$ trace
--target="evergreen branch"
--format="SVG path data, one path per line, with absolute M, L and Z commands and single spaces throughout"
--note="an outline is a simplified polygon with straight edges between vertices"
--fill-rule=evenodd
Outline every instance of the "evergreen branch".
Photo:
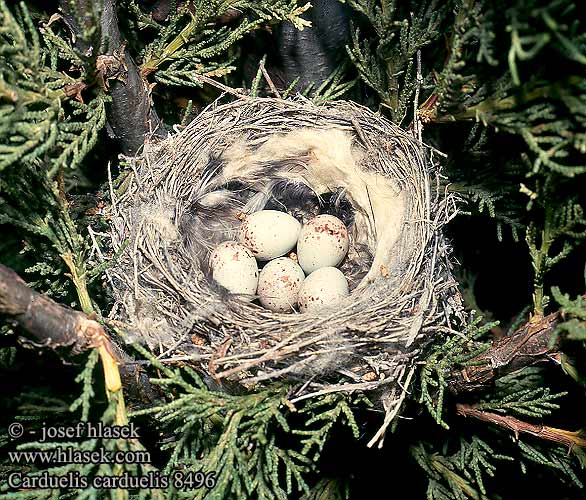
M 367 17 L 376 33 L 375 40 L 361 39 L 360 29 L 353 29 L 351 45 L 346 48 L 350 58 L 356 67 L 363 81 L 377 92 L 382 105 L 386 107 L 393 121 L 401 123 L 405 117 L 416 87 L 416 77 L 414 69 L 414 58 L 417 52 L 429 45 L 440 36 L 440 27 L 446 13 L 445 6 L 439 6 L 435 0 L 421 2 L 419 9 L 415 12 L 404 11 L 394 2 L 386 0 L 375 1 L 369 0 L 349 0 L 347 4 Z
M 586 296 L 579 296 L 573 301 L 568 294 L 562 294 L 558 287 L 552 287 L 552 296 L 561 307 L 561 316 L 562 320 L 558 325 L 551 342 L 556 342 L 559 336 L 563 336 L 564 339 L 581 341 L 586 339 Z M 578 379 L 581 377 L 574 373 L 573 378 Z
M 106 103 L 110 102 L 109 96 L 101 93 L 87 105 L 73 102 L 71 103 L 74 110 L 69 118 L 62 122 L 59 127 L 60 135 L 57 145 L 61 151 L 48 175 L 52 176 L 64 165 L 68 165 L 70 169 L 78 166 L 88 153 L 94 147 L 97 142 L 99 134 L 106 124 Z M 83 123 L 75 121 L 71 118 L 85 115 Z
M 463 182 L 453 182 L 446 187 L 451 192 L 457 193 L 461 200 L 465 202 L 471 208 L 465 207 L 459 211 L 459 215 L 476 215 L 487 214 L 490 218 L 496 222 L 497 236 L 498 240 L 502 242 L 503 234 L 503 226 L 509 228 L 514 240 L 517 242 L 521 229 L 525 227 L 516 217 L 515 211 L 510 208 L 506 209 L 500 206 L 506 204 L 511 204 L 511 193 L 506 191 L 501 187 L 495 187 L 484 184 L 471 184 Z M 474 171 L 477 182 L 481 174 Z
M 576 41 L 584 38 L 584 27 L 578 22 L 567 22 L 573 7 L 562 1 L 544 2 L 534 0 L 528 5 L 524 2 L 518 2 L 502 13 L 490 8 L 482 2 L 463 2 L 456 16 L 447 59 L 441 72 L 437 75 L 435 89 L 420 111 L 426 121 L 440 122 L 462 120 L 474 120 L 521 137 L 533 155 L 533 173 L 544 168 L 571 177 L 585 173 L 586 167 L 580 159 L 584 133 L 584 107 L 581 103 L 585 88 L 583 79 L 572 74 L 562 79 L 554 70 L 536 62 L 543 52 L 553 50 L 560 51 L 561 59 L 583 63 Z M 473 69 L 468 60 L 469 51 L 480 44 L 482 53 L 487 53 L 487 47 L 496 47 L 507 41 L 509 45 L 507 67 L 489 55 L 486 66 L 478 64 Z M 529 67 L 529 73 L 539 73 L 522 81 L 519 63 Z M 504 25 L 503 13 L 509 24 L 506 29 L 499 31 L 492 28 L 498 23 Z M 563 32 L 572 29 L 572 42 Z M 480 52 L 476 63 L 481 63 L 483 59 Z
M 267 55 L 265 53 L 259 62 L 259 66 L 256 75 L 251 83 L 250 90 L 250 95 L 253 97 L 259 97 L 259 92 L 260 84 L 263 77 L 262 67 L 264 67 L 267 59 Z M 292 91 L 289 89 L 287 89 L 287 95 Z
M 296 479 L 298 488 L 307 491 L 307 486 L 302 477 L 311 467 L 308 459 L 288 448 L 278 447 L 273 434 L 275 427 L 291 432 L 282 414 L 284 404 L 282 388 L 243 396 L 232 396 L 226 393 L 209 391 L 199 376 L 192 370 L 186 369 L 182 372 L 168 368 L 143 349 L 136 346 L 140 353 L 146 356 L 161 372 L 166 378 L 152 379 L 153 383 L 164 387 L 168 390 L 179 390 L 172 402 L 136 412 L 132 416 L 151 414 L 171 431 L 174 438 L 162 448 L 171 450 L 171 455 L 165 470 L 169 472 L 179 465 L 216 473 L 217 481 L 213 494 L 219 497 L 231 494 L 238 497 L 255 496 L 262 498 L 286 498 L 293 490 L 292 484 L 282 485 L 278 471 Z M 204 497 L 206 492 L 196 492 L 196 498 Z
M 557 302 L 561 305 L 561 314 L 564 319 L 570 316 L 583 320 L 586 320 L 586 296 L 578 296 L 575 300 L 571 300 L 568 294 L 562 294 L 557 286 L 552 288 L 552 293 Z
M 534 270 L 534 310 L 537 315 L 543 314 L 544 307 L 547 301 L 544 291 L 544 276 L 556 264 L 565 258 L 576 245 L 578 240 L 586 238 L 586 219 L 584 215 L 583 208 L 572 200 L 566 201 L 560 205 L 554 204 L 551 199 L 544 205 L 545 214 L 542 229 L 535 223 L 530 223 L 526 232 L 526 239 Z M 560 242 L 564 243 L 557 254 L 551 255 L 554 244 Z M 545 187 L 543 197 L 547 196 L 548 187 Z
M 468 498 L 475 500 L 487 500 L 487 497 L 475 488 L 472 482 L 475 478 L 478 479 L 475 475 L 466 474 L 466 469 L 462 470 L 462 463 L 459 454 L 455 460 L 453 457 L 445 457 L 437 453 L 429 453 L 424 444 L 419 444 L 409 449 L 412 455 L 420 467 L 425 471 L 429 478 L 427 493 L 427 499 L 444 500 L 464 500 Z M 463 447 L 465 442 L 461 442 Z
M 484 483 L 483 474 L 493 478 L 497 467 L 491 462 L 494 460 L 509 461 L 513 461 L 513 458 L 506 455 L 498 454 L 484 441 L 478 437 L 474 436 L 470 442 L 463 439 L 460 440 L 460 449 L 455 458 L 457 460 L 458 468 L 463 472 L 465 477 L 469 480 L 473 480 L 478 486 L 481 493 L 486 494 L 487 492 Z
M 141 488 L 137 495 L 130 497 L 130 488 L 117 488 L 111 486 L 111 479 L 126 475 L 130 478 L 157 475 L 158 471 L 151 465 L 150 454 L 137 439 L 87 438 L 80 441 L 67 441 L 67 449 L 72 455 L 89 457 L 96 456 L 128 456 L 137 457 L 132 461 L 121 462 L 117 460 L 113 462 L 97 460 L 85 460 L 79 463 L 68 463 L 50 466 L 46 468 L 29 467 L 26 471 L 27 478 L 34 478 L 41 476 L 84 478 L 88 485 L 83 487 L 80 482 L 72 481 L 68 487 L 47 487 L 19 488 L 16 492 L 6 484 L 0 485 L 1 498 L 12 498 L 38 500 L 53 500 L 57 498 L 74 498 L 78 500 L 96 500 L 104 498 L 115 500 L 126 500 L 130 498 L 163 500 L 165 496 L 161 488 Z M 46 453 L 53 451 L 63 450 L 63 442 L 46 442 L 34 441 L 20 444 L 15 448 L 19 451 L 42 451 Z M 104 426 L 120 425 L 117 415 L 116 401 L 111 399 L 100 420 Z M 101 481 L 94 484 L 93 480 L 99 476 Z M 42 485 L 44 481 L 38 481 Z
M 356 84 L 359 79 L 346 80 L 348 68 L 347 62 L 340 64 L 316 89 L 314 82 L 309 83 L 306 87 L 300 90 L 296 88 L 301 77 L 295 78 L 284 91 L 280 92 L 277 89 L 270 76 L 264 67 L 266 60 L 266 55 L 261 61 L 259 66 L 258 81 L 253 80 L 251 87 L 251 95 L 259 95 L 260 78 L 264 78 L 272 94 L 286 99 L 291 93 L 296 91 L 311 100 L 318 105 L 340 98 L 351 90 Z
M 355 439 L 359 438 L 359 429 L 347 400 L 336 395 L 328 395 L 323 398 L 309 403 L 300 410 L 300 414 L 314 415 L 305 422 L 307 429 L 294 431 L 294 434 L 306 437 L 300 441 L 303 447 L 300 453 L 306 457 L 315 446 L 315 451 L 312 459 L 317 460 L 321 453 L 331 432 L 333 426 L 340 421 L 344 422 L 349 426 L 353 433 Z M 318 424 L 317 429 L 311 429 L 316 424 Z
M 302 496 L 300 500 L 350 500 L 350 493 L 348 485 L 348 480 L 344 479 L 332 479 L 326 478 L 324 479 L 320 479 L 316 485 L 314 485 L 310 492 Z
M 33 25 L 27 8 L 22 3 L 18 11 L 25 24 L 20 24 L 2 0 L 0 4 L 0 42 L 10 50 L 0 51 L 0 99 L 3 103 L 0 115 L 0 134 L 2 145 L 0 149 L 0 170 L 10 167 L 21 169 L 36 160 L 43 159 L 45 164 L 51 164 L 47 175 L 52 176 L 60 169 L 75 169 L 96 142 L 98 134 L 105 124 L 105 103 L 107 99 L 101 92 L 89 105 L 82 102 L 80 91 L 86 87 L 82 80 L 71 78 L 66 73 L 44 66 L 44 53 L 40 46 L 40 37 Z M 55 47 L 55 35 L 47 28 L 42 33 L 50 51 Z M 64 108 L 67 101 L 72 108 L 67 114 Z M 70 97 L 76 97 L 80 102 L 70 101 Z M 58 55 L 65 51 L 59 50 Z
M 448 425 L 443 419 L 443 406 L 445 390 L 454 386 L 450 379 L 456 366 L 461 365 L 467 366 L 477 364 L 476 357 L 481 357 L 483 352 L 489 348 L 488 344 L 475 341 L 497 323 L 491 323 L 478 326 L 482 318 L 475 318 L 462 335 L 455 335 L 433 347 L 430 354 L 426 359 L 420 375 L 420 397 L 419 402 L 424 404 L 437 423 L 447 429 Z
M 73 412 L 79 408 L 82 408 L 81 417 L 81 421 L 88 421 L 89 413 L 91 405 L 91 401 L 95 394 L 93 386 L 93 372 L 99 358 L 98 352 L 95 348 L 91 352 L 84 368 L 80 374 L 76 378 L 76 382 L 81 382 L 83 385 L 83 389 L 81 395 L 69 406 L 69 411 Z
M 318 105 L 330 101 L 340 98 L 350 91 L 356 84 L 358 80 L 357 78 L 349 81 L 344 81 L 348 68 L 348 64 L 345 62 L 335 69 L 329 77 L 325 79 L 323 83 L 315 90 L 311 96 L 312 101 Z
M 217 483 L 213 491 L 213 498 L 223 498 L 229 496 L 263 498 L 290 498 L 295 491 L 309 493 L 306 477 L 313 469 L 336 422 L 343 422 L 350 426 L 357 438 L 358 429 L 347 400 L 342 395 L 329 395 L 306 402 L 297 412 L 298 418 L 289 420 L 290 413 L 296 410 L 285 398 L 287 387 L 273 386 L 259 392 L 236 396 L 223 392 L 212 392 L 193 369 L 184 366 L 181 370 L 169 367 L 139 345 L 135 347 L 162 375 L 151 382 L 164 388 L 167 394 L 173 394 L 173 399 L 165 403 L 134 412 L 130 416 L 151 415 L 169 432 L 169 438 L 161 448 L 171 453 L 164 472 L 169 472 L 179 466 L 216 473 Z M 286 446 L 281 445 L 279 434 L 289 436 Z M 208 498 L 205 492 L 197 492 L 195 498 Z M 312 456 L 307 455 L 314 449 Z
M 428 477 L 427 498 L 447 500 L 464 500 L 469 498 L 487 500 L 487 490 L 484 482 L 487 477 L 496 478 L 499 469 L 498 464 L 505 462 L 518 462 L 523 473 L 527 473 L 526 460 L 560 471 L 573 481 L 578 488 L 582 488 L 582 482 L 575 472 L 566 446 L 543 447 L 539 441 L 533 446 L 519 440 L 515 448 L 507 450 L 505 454 L 496 452 L 493 446 L 477 436 L 473 436 L 471 440 L 459 438 L 459 448 L 454 454 L 447 454 L 448 442 L 444 446 L 419 443 L 411 448 L 411 454 Z M 582 448 L 573 445 L 572 455 L 583 463 L 586 456 Z M 576 439 L 576 434 L 570 433 L 571 439 Z M 434 448 L 442 450 L 437 452 L 429 451 Z M 506 492 L 511 486 L 505 483 Z
M 546 447 L 540 447 L 538 443 L 531 445 L 526 442 L 519 440 L 518 445 L 523 457 L 528 460 L 537 464 L 559 471 L 566 476 L 579 488 L 583 488 L 583 478 L 579 478 L 577 474 L 574 470 L 575 465 L 570 461 L 576 457 L 579 461 L 582 469 L 586 466 L 586 454 L 582 448 L 574 447 L 571 449 L 572 453 L 568 453 L 568 449 L 566 446 Z M 521 462 L 522 471 L 525 472 L 527 468 L 525 463 Z
M 568 394 L 565 392 L 551 394 L 549 388 L 538 387 L 534 389 L 527 389 L 510 392 L 497 400 L 493 400 L 477 403 L 474 407 L 482 411 L 491 410 L 503 413 L 509 413 L 509 412 L 531 417 L 542 417 L 548 415 L 554 410 L 559 409 L 560 405 L 554 401 Z
M 75 68 L 81 70 L 81 82 L 91 76 L 90 71 L 90 65 L 87 57 L 73 46 L 59 34 L 54 31 L 49 22 L 45 25 L 41 25 L 39 29 L 51 61 L 51 69 L 56 70 L 60 61 L 65 61 Z M 96 28 L 99 24 L 99 16 L 102 7 L 101 2 L 92 2 L 95 6 L 96 10 L 93 14 L 91 20 L 95 23 L 93 27 L 87 25 L 88 31 L 84 34 L 80 34 L 80 39 L 76 40 L 76 44 L 85 46 L 95 36 Z
M 167 85 L 182 86 L 197 86 L 201 84 L 196 77 L 201 74 L 210 77 L 224 76 L 234 69 L 231 64 L 237 57 L 229 52 L 244 36 L 260 28 L 266 24 L 281 21 L 290 21 L 298 29 L 303 29 L 309 23 L 300 16 L 310 7 L 309 3 L 298 7 L 296 0 L 266 0 L 262 2 L 254 2 L 242 0 L 204 2 L 199 0 L 170 13 L 168 25 L 160 29 L 158 38 L 145 48 L 141 72 L 146 76 L 156 71 L 156 80 Z M 226 16 L 233 12 L 243 12 L 249 10 L 253 15 L 247 16 L 239 16 L 239 25 L 218 27 Z M 227 55 L 227 59 L 220 62 L 214 60 Z

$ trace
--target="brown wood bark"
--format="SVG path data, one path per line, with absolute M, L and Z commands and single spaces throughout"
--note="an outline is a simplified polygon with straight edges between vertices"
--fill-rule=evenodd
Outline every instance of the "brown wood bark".
M 167 133 L 152 104 L 149 85 L 145 80 L 127 48 L 119 28 L 115 0 L 104 0 L 99 29 L 95 40 L 86 40 L 81 34 L 98 27 L 90 25 L 94 21 L 86 14 L 91 8 L 88 4 L 88 0 L 60 0 L 59 4 L 63 17 L 75 36 L 77 48 L 87 54 L 93 54 L 90 58 L 94 60 L 98 78 L 112 97 L 112 102 L 106 106 L 109 133 L 119 144 L 123 154 L 133 156 L 139 151 L 147 137 L 154 136 L 166 137 Z
M 562 444 L 571 449 L 575 446 L 586 447 L 586 435 L 579 431 L 577 432 L 568 431 L 542 425 L 528 423 L 511 416 L 497 414 L 480 410 L 472 406 L 464 404 L 456 404 L 456 410 L 458 415 L 473 418 L 490 423 L 509 430 L 513 432 L 517 438 L 522 433 L 529 434 L 542 439 Z
M 53 349 L 70 348 L 76 353 L 94 347 L 100 347 L 108 351 L 119 368 L 122 382 L 135 400 L 145 403 L 151 402 L 161 396 L 150 383 L 148 376 L 138 365 L 131 363 L 131 357 L 112 341 L 100 323 L 83 313 L 57 303 L 48 297 L 29 288 L 16 272 L 0 263 L 0 315 L 8 316 L 25 330 L 28 340 L 37 345 Z
M 36 343 L 55 349 L 59 347 L 70 347 L 79 352 L 90 347 L 96 347 L 109 340 L 101 325 L 84 314 L 59 304 L 46 296 L 32 290 L 24 282 L 16 273 L 7 267 L 0 264 L 0 314 L 11 316 L 22 328 L 28 332 Z
M 452 373 L 449 382 L 450 391 L 457 394 L 486 388 L 491 382 L 498 378 L 527 366 L 542 362 L 551 361 L 558 352 L 558 345 L 550 345 L 551 336 L 558 322 L 559 313 L 556 312 L 541 318 L 534 318 L 509 336 L 496 340 L 488 350 L 478 355 L 470 361 L 470 365 Z

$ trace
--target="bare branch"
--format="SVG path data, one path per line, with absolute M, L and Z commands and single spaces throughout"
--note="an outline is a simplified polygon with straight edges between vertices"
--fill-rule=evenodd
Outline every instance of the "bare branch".
M 156 399 L 157 395 L 143 370 L 136 364 L 128 363 L 132 359 L 119 347 L 113 343 L 100 323 L 83 313 L 59 304 L 48 297 L 29 288 L 17 273 L 0 263 L 0 314 L 9 316 L 30 335 L 29 340 L 38 345 L 55 349 L 66 347 L 78 352 L 91 348 L 98 348 L 110 354 L 102 359 L 110 359 L 119 367 L 121 380 L 135 398 L 146 403 Z M 105 369 L 106 374 L 115 371 Z
M 457 414 L 466 417 L 470 417 L 497 425 L 506 429 L 513 431 L 516 437 L 521 433 L 530 434 L 539 438 L 565 445 L 570 449 L 576 446 L 582 447 L 586 447 L 586 437 L 582 431 L 573 432 L 542 425 L 531 424 L 520 420 L 514 417 L 487 412 L 478 409 L 473 406 L 462 404 L 457 404 L 456 407 Z
M 29 288 L 19 276 L 12 270 L 0 264 L 0 313 L 15 317 L 15 321 L 27 331 L 37 343 L 54 349 L 60 347 L 71 347 L 77 352 L 109 342 L 106 334 L 101 325 L 82 313 L 58 304 L 49 298 Z

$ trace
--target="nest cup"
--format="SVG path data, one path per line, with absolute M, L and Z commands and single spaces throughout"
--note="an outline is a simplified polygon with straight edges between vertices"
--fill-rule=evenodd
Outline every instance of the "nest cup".
M 113 249 L 119 256 L 109 273 L 117 300 L 111 316 L 130 325 L 130 330 L 164 360 L 189 360 L 208 377 L 217 381 L 232 380 L 250 389 L 275 379 L 288 379 L 293 385 L 292 402 L 326 392 L 377 389 L 388 417 L 397 413 L 418 355 L 436 330 L 450 326 L 450 319 L 462 312 L 456 285 L 450 274 L 448 248 L 440 229 L 455 214 L 454 201 L 439 190 L 438 173 L 431 150 L 405 131 L 364 107 L 340 101 L 318 107 L 305 99 L 289 100 L 241 97 L 230 104 L 212 104 L 184 129 L 162 142 L 148 144 L 143 154 L 133 160 L 112 202 L 111 236 Z M 234 296 L 211 280 L 208 262 L 210 252 L 218 242 L 235 239 L 243 215 L 266 208 L 287 211 L 302 220 L 324 211 L 340 216 L 349 228 L 350 250 L 341 268 L 350 281 L 351 295 L 333 307 L 305 313 L 274 313 L 255 303 L 251 297 Z

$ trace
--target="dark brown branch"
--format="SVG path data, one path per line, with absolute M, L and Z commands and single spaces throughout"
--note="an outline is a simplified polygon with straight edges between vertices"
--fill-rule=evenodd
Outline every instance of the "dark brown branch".
M 60 0 L 59 4 L 65 20 L 79 42 L 85 45 L 77 47 L 87 54 L 95 54 L 97 77 L 112 96 L 112 101 L 107 107 L 109 133 L 119 142 L 122 152 L 127 155 L 135 155 L 144 143 L 145 139 L 152 135 L 167 136 L 162 123 L 152 105 L 149 84 L 143 78 L 138 67 L 129 53 L 119 29 L 115 0 L 104 0 L 100 23 L 99 38 L 93 41 L 94 46 L 81 35 L 90 29 L 92 20 L 87 14 L 89 8 L 86 0 Z
M 106 341 L 107 337 L 101 325 L 82 313 L 58 304 L 49 298 L 29 288 L 19 276 L 12 270 L 0 264 L 0 313 L 10 316 L 25 330 L 30 333 L 34 341 L 49 348 L 70 347 L 79 352 L 88 348 L 97 346 Z
M 558 443 L 566 446 L 571 449 L 576 446 L 582 447 L 586 447 L 586 437 L 581 431 L 575 432 L 555 428 L 542 425 L 531 424 L 520 420 L 514 417 L 487 412 L 478 409 L 473 406 L 462 404 L 457 404 L 456 407 L 457 414 L 466 417 L 470 417 L 496 425 L 514 432 L 515 436 L 518 438 L 519 434 L 523 433 L 532 435 L 542 439 Z
M 491 347 L 471 360 L 471 365 L 453 373 L 449 382 L 449 388 L 454 393 L 468 392 L 485 388 L 491 381 L 527 366 L 538 363 L 552 360 L 558 352 L 558 345 L 549 346 L 552 334 L 557 325 L 559 313 L 555 312 L 543 318 L 535 318 L 527 323 L 511 335 L 495 341 Z
M 102 346 L 109 352 L 118 364 L 122 381 L 134 397 L 143 402 L 153 401 L 157 396 L 146 375 L 136 364 L 125 364 L 132 360 L 122 349 L 112 342 L 100 323 L 83 313 L 59 304 L 46 296 L 29 288 L 17 273 L 0 263 L 0 314 L 10 317 L 27 332 L 31 341 L 36 344 L 53 349 L 68 347 L 77 353 L 90 348 Z
M 101 48 L 100 53 L 105 56 L 114 56 L 121 53 L 123 62 L 110 86 L 110 92 L 112 99 L 109 111 L 109 124 L 115 137 L 120 143 L 123 154 L 134 155 L 144 143 L 146 137 L 153 135 L 165 136 L 166 134 L 162 123 L 152 105 L 149 85 L 143 78 L 138 67 L 131 56 L 120 33 L 114 0 L 105 0 L 101 26 L 102 32 Z

